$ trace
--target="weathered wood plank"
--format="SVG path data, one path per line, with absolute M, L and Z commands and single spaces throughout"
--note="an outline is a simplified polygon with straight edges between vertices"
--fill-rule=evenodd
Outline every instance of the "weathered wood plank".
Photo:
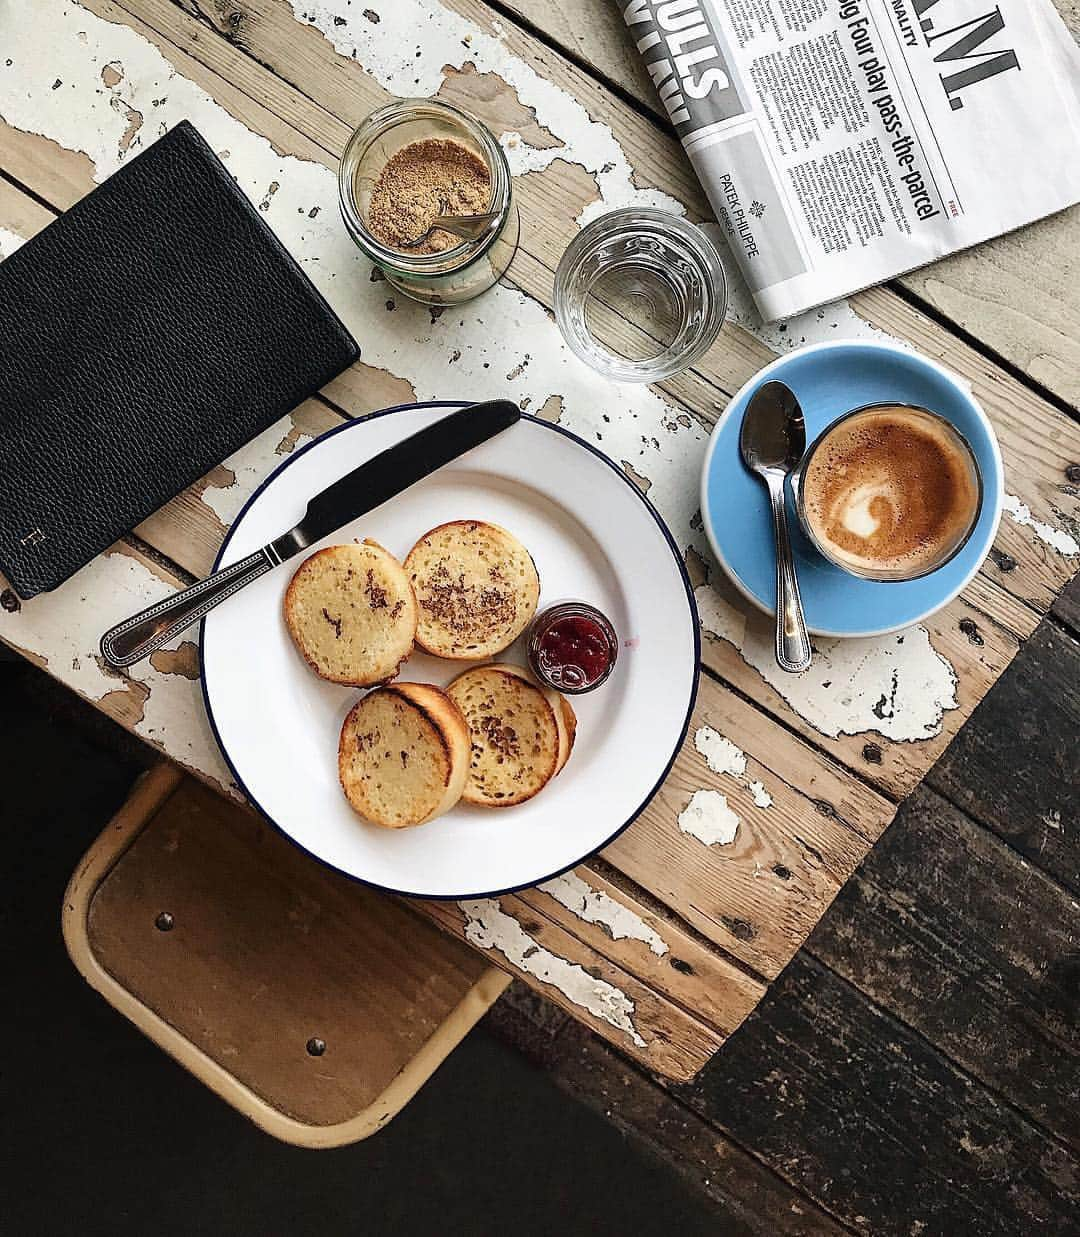
M 682 922 L 658 905 L 652 910 L 641 901 L 642 892 L 627 890 L 625 879 L 613 870 L 610 879 L 597 870 L 603 861 L 595 860 L 582 867 L 517 894 L 517 900 L 585 942 L 596 951 L 723 1034 L 731 1034 L 762 997 L 765 986 L 733 965 L 704 940 L 688 931 Z
M 667 124 L 667 118 L 657 99 L 655 86 L 643 64 L 621 14 L 624 6 L 614 0 L 516 0 L 503 0 L 503 5 L 521 21 L 539 32 L 574 59 L 581 62 L 603 81 L 616 86 L 649 111 L 660 124 Z
M 908 794 L 947 745 L 1035 626 L 1038 618 L 1030 608 L 1006 600 L 986 575 L 939 613 L 901 634 L 869 641 L 815 639 L 815 663 L 807 674 L 794 681 L 774 666 L 772 620 L 741 602 L 731 584 L 714 573 L 710 590 L 697 590 L 704 634 L 703 661 L 708 667 L 772 714 L 897 799 Z
M 1060 259 L 1080 247 L 1080 208 L 1075 208 L 1020 231 L 952 256 L 898 279 L 900 284 L 1052 392 L 1075 405 L 1080 404 L 1080 300 L 1070 264 Z M 664 124 L 652 81 L 642 66 L 615 0 L 592 0 L 585 4 L 556 0 L 509 0 L 505 7 L 585 65 L 604 81 L 615 84 Z M 1080 30 L 1076 0 L 1055 0 L 1073 34 Z
M 53 212 L 49 211 L 0 175 L 0 225 L 20 238 L 26 239 L 48 224 L 55 217 Z
M 578 939 L 510 894 L 499 898 L 460 902 L 418 902 L 410 904 L 438 925 L 481 950 L 491 962 L 523 978 L 579 1020 L 659 1074 L 676 1079 L 690 1079 L 719 1049 L 724 1037 L 641 982 Z
M 1074 207 L 1055 216 L 904 277 L 901 282 L 933 308 L 1025 372 L 1030 378 L 1076 407 L 1080 404 L 1080 303 L 1072 261 L 1062 261 L 1062 255 L 1075 255 L 1080 247 L 1080 208 Z M 1080 3 L 1076 0 L 1053 0 L 1074 38 L 1080 37 Z
M 1052 623 L 1044 623 L 991 694 L 980 704 L 967 726 L 932 772 L 928 783 L 990 828 L 1034 864 L 1051 874 L 1075 893 L 1080 893 L 1080 754 L 1080 642 Z
M 1080 208 L 1073 208 L 903 277 L 899 282 L 934 309 L 1029 376 L 1031 380 L 1076 407 L 1080 402 L 1080 308 L 1071 263 L 1061 261 L 1061 255 L 1075 253 L 1080 245 Z
M 86 154 L 65 148 L 55 141 L 8 124 L 0 111 L 0 132 L 3 136 L 3 155 L 0 164 L 6 174 L 15 177 L 20 183 L 31 187 L 55 209 L 66 209 L 86 193 L 88 184 L 92 184 L 94 164 Z
M 1080 907 L 1072 896 L 936 794 L 922 787 L 902 806 L 893 825 L 842 892 L 807 943 L 809 951 L 927 1039 L 965 1069 L 1076 1149 L 1080 1146 L 1078 1060 L 1080 1056 Z
M 1073 581 L 1062 593 L 1054 604 L 1052 612 L 1059 620 L 1071 628 L 1074 634 L 1080 637 L 1080 576 L 1076 576 Z
M 766 977 L 774 977 L 797 950 L 817 919 L 892 816 L 892 805 L 785 732 L 740 697 L 707 679 L 703 679 L 689 737 L 668 779 L 635 824 L 604 851 L 604 857 L 659 900 L 676 910 L 697 930 Z
M 590 1036 L 575 1035 L 572 1051 L 567 1047 L 565 1034 L 557 1060 L 549 1068 L 550 1075 L 567 1093 L 602 1114 L 620 1130 L 641 1141 L 698 1190 L 703 1190 L 713 1204 L 715 1232 L 723 1237 L 837 1237 L 850 1231 L 745 1150 L 640 1074 Z M 507 1015 L 502 1001 L 488 1018 L 488 1026 Z
M 879 1237 L 891 1235 L 977 1233 L 981 1237 L 1042 1231 L 1063 1234 L 1072 1230 L 1080 1201 L 1080 1165 L 1071 1153 L 955 1067 L 920 1036 L 871 1004 L 851 985 L 803 954 L 785 971 L 758 1008 L 695 1083 L 677 1092 L 701 1113 L 856 1230 Z

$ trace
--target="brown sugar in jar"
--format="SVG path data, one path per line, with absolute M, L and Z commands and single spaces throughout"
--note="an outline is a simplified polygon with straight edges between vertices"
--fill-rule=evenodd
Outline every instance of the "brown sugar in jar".
M 351 238 L 395 290 L 430 306 L 446 306 L 465 302 L 485 291 L 503 276 L 512 261 L 519 239 L 519 221 L 507 156 L 492 132 L 479 121 L 453 106 L 434 99 L 404 99 L 376 110 L 362 122 L 347 143 L 339 164 L 338 181 L 342 219 Z M 437 228 L 422 245 L 410 245 L 444 214 L 489 214 L 493 221 L 478 238 L 465 240 Z
M 421 235 L 444 214 L 478 214 L 488 210 L 491 198 L 491 175 L 483 159 L 460 142 L 444 138 L 427 138 L 411 142 L 394 153 L 381 171 L 372 190 L 367 217 L 368 228 L 372 235 L 389 248 L 401 249 Z M 423 244 L 408 247 L 411 253 L 422 254 L 440 253 L 461 243 L 460 238 L 442 230 L 436 230 Z

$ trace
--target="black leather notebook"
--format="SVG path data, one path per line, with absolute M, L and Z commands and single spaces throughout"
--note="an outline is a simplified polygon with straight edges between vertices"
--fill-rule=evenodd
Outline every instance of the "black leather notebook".
M 55 587 L 162 504 L 335 376 L 360 354 L 355 341 L 195 129 L 183 121 L 0 264 L 0 568 L 23 599 Z

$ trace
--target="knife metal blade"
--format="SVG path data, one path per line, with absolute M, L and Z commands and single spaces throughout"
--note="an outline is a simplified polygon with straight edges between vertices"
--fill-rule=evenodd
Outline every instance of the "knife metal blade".
M 304 517 L 294 527 L 254 553 L 129 618 L 107 631 L 101 641 L 102 656 L 113 667 L 126 668 L 156 650 L 201 618 L 222 601 L 285 560 L 375 508 L 429 474 L 516 423 L 522 414 L 511 400 L 494 400 L 461 409 L 390 447 L 324 489 L 309 501 Z

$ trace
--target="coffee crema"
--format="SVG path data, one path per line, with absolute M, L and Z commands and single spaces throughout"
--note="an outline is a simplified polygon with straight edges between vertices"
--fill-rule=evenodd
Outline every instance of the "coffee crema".
M 801 481 L 803 516 L 825 553 L 854 572 L 896 578 L 912 578 L 933 569 L 948 559 L 971 530 L 979 508 L 979 480 L 967 447 L 946 422 L 926 412 L 902 406 L 882 405 L 851 415 L 830 428 L 816 446 Z

